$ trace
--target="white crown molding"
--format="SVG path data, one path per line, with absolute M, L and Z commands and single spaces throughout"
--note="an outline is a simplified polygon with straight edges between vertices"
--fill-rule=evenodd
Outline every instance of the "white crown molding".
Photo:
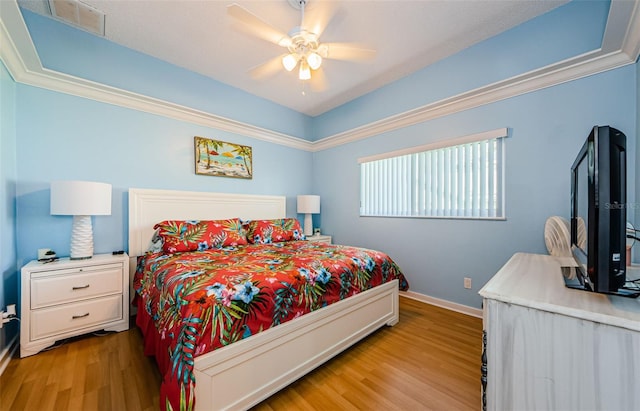
M 226 118 L 203 111 L 91 81 L 52 70 L 43 68 L 16 1 L 0 0 L 0 45 L 0 57 L 16 82 L 33 86 L 145 112 L 247 136 L 273 143 L 311 152 L 312 143 L 303 139 L 238 121 Z
M 504 80 L 444 99 L 312 142 L 299 138 L 166 101 L 116 88 L 43 68 L 29 34 L 16 1 L 0 0 L 0 57 L 15 80 L 21 83 L 124 107 L 239 134 L 305 151 L 321 151 L 434 119 L 563 83 L 634 63 L 640 52 L 640 1 L 612 0 L 602 45 L 600 49 Z
M 601 48 L 572 58 L 568 59 L 504 80 L 444 99 L 349 130 L 326 137 L 316 141 L 313 146 L 313 151 L 320 151 L 364 139 L 386 132 L 406 127 L 473 108 L 596 74 L 637 62 L 640 46 L 640 1 L 612 0 Z
M 31 76 L 27 82 L 30 85 L 90 99 L 101 102 L 129 108 L 170 118 L 251 137 L 272 143 L 308 151 L 311 149 L 311 143 L 303 139 L 212 114 L 206 112 L 147 96 L 108 86 L 43 68 L 36 74 Z
M 389 117 L 315 141 L 313 147 L 314 151 L 319 151 L 364 139 L 383 133 L 417 124 L 502 100 L 549 87 L 633 63 L 626 54 L 619 52 L 603 55 L 599 50 L 555 64 L 444 99 Z
M 31 67 L 41 67 L 41 63 L 18 8 L 17 3 L 9 1 L 0 1 L 0 57 L 16 82 L 22 82 Z
M 629 13 L 629 18 L 630 20 L 626 31 L 622 41 L 621 51 L 629 56 L 632 61 L 636 62 L 640 54 L 640 2 L 636 0 L 633 3 L 633 8 Z

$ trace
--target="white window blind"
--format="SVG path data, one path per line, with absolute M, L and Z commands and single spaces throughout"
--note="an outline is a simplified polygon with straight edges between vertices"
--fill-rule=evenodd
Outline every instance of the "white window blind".
M 425 217 L 474 218 L 502 219 L 505 217 L 504 210 L 503 174 L 504 156 L 503 140 L 508 135 L 507 129 L 503 128 L 447 141 L 383 154 L 359 159 L 361 171 L 361 195 L 360 216 Z

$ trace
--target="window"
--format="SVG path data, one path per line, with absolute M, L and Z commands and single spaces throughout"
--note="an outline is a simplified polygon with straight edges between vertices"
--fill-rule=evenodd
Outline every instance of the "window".
M 442 142 L 378 155 L 359 159 L 361 174 L 361 187 L 360 216 L 419 217 L 431 217 L 504 219 L 504 188 L 503 175 L 504 155 L 503 140 L 508 135 L 506 127 L 497 130 L 476 134 Z

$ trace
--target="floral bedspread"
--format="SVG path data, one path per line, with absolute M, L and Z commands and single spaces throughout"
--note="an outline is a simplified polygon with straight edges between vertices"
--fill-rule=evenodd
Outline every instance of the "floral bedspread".
M 192 410 L 195 403 L 193 395 L 195 383 L 193 372 L 194 358 L 198 356 L 327 305 L 397 278 L 402 290 L 408 289 L 408 284 L 397 265 L 385 253 L 365 249 L 305 241 L 290 241 L 273 244 L 251 244 L 220 249 L 169 254 L 151 253 L 139 258 L 134 284 L 139 312 L 138 323 L 145 334 L 145 352 L 156 356 L 163 378 L 161 389 L 161 408 L 168 410 Z

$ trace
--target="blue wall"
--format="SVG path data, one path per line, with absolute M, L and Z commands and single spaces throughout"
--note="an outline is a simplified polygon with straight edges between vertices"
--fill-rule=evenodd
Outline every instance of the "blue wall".
M 322 198 L 322 231 L 332 234 L 337 242 L 363 246 L 387 251 L 407 273 L 413 291 L 446 300 L 479 308 L 482 302 L 477 292 L 516 251 L 547 253 L 542 232 L 547 217 L 558 215 L 569 218 L 570 166 L 593 125 L 613 125 L 627 134 L 630 153 L 636 153 L 636 72 L 632 65 L 623 68 L 469 110 L 314 154 L 314 189 Z M 561 7 L 366 95 L 314 119 L 316 138 L 330 135 L 480 87 L 599 48 L 606 24 L 609 1 L 575 1 Z M 357 158 L 485 131 L 509 126 L 513 136 L 506 141 L 506 221 L 485 221 L 359 217 L 359 169 Z M 629 157 L 629 198 L 635 198 L 636 184 L 635 154 Z M 472 277 L 473 286 L 470 291 L 463 288 L 463 277 Z
M 68 254 L 71 218 L 49 215 L 49 182 L 55 179 L 88 179 L 113 184 L 112 216 L 93 217 L 96 253 L 127 248 L 127 190 L 131 187 L 287 195 L 289 215 L 295 216 L 295 195 L 312 192 L 322 196 L 321 227 L 338 242 L 380 249 L 389 253 L 407 274 L 413 291 L 474 307 L 481 307 L 477 291 L 515 251 L 544 252 L 543 225 L 549 215 L 569 216 L 569 166 L 592 125 L 605 123 L 622 129 L 630 138 L 630 152 L 637 152 L 638 67 L 629 66 L 329 149 L 312 153 L 264 142 L 248 137 L 12 82 L 7 75 L 16 107 L 14 112 L 2 107 L 3 130 L 6 117 L 15 122 L 9 139 L 2 138 L 2 191 L 8 205 L 17 209 L 15 219 L 10 212 L 3 222 L 18 228 L 10 231 L 1 251 L 15 256 L 0 258 L 14 266 L 36 257 L 37 248 L 50 247 L 64 255 Z M 225 117 L 311 140 L 353 128 L 588 51 L 599 47 L 609 3 L 605 2 L 574 2 L 314 119 L 230 87 L 25 11 L 25 19 L 45 67 L 203 110 Z M 506 221 L 359 218 L 359 176 L 358 157 L 488 130 L 508 126 L 513 133 L 506 143 Z M 208 137 L 253 146 L 254 180 L 243 180 L 196 176 L 193 171 L 193 136 Z M 637 187 L 634 158 L 630 159 L 630 187 Z M 473 277 L 473 290 L 462 289 L 462 277 Z M 5 280 L 2 286 L 17 294 L 17 285 Z
M 314 186 L 322 199 L 322 228 L 338 242 L 382 250 L 390 254 L 407 274 L 412 290 L 430 296 L 480 308 L 481 299 L 476 293 L 515 252 L 547 253 L 544 242 L 543 230 L 546 219 L 554 215 L 570 217 L 570 166 L 593 125 L 611 125 L 627 133 L 629 153 L 636 153 L 636 98 L 635 94 L 636 70 L 633 65 L 622 68 L 405 128 L 314 154 L 314 170 L 323 170 L 314 174 Z M 451 137 L 461 136 L 508 126 L 513 134 L 506 141 L 506 221 L 495 221 L 359 217 L 359 157 L 423 144 Z M 634 198 L 635 176 L 635 158 L 629 157 L 629 198 Z M 470 291 L 463 288 L 463 277 L 472 277 L 473 286 Z
M 128 248 L 127 239 L 127 190 L 132 187 L 239 193 L 286 195 L 288 215 L 295 217 L 295 195 L 307 192 L 311 184 L 311 153 L 234 134 L 133 110 L 19 84 L 16 121 L 20 131 L 17 143 L 17 169 L 19 180 L 17 191 L 18 226 L 17 257 L 20 264 L 36 257 L 38 248 L 52 248 L 63 256 L 68 255 L 72 218 L 49 215 L 49 184 L 54 179 L 74 179 L 107 182 L 113 185 L 112 215 L 93 217 L 95 252 L 99 253 Z M 252 146 L 254 174 L 252 180 L 203 176 L 194 174 L 194 135 Z
M 16 262 L 16 182 L 17 178 L 16 163 L 16 142 L 17 136 L 15 116 L 16 85 L 2 62 L 0 62 L 0 194 L 0 271 L 2 278 L 0 285 L 0 309 L 4 310 L 5 304 L 18 303 L 18 266 Z M 0 330 L 0 352 L 10 339 L 17 334 L 17 324 L 14 322 L 7 325 Z

